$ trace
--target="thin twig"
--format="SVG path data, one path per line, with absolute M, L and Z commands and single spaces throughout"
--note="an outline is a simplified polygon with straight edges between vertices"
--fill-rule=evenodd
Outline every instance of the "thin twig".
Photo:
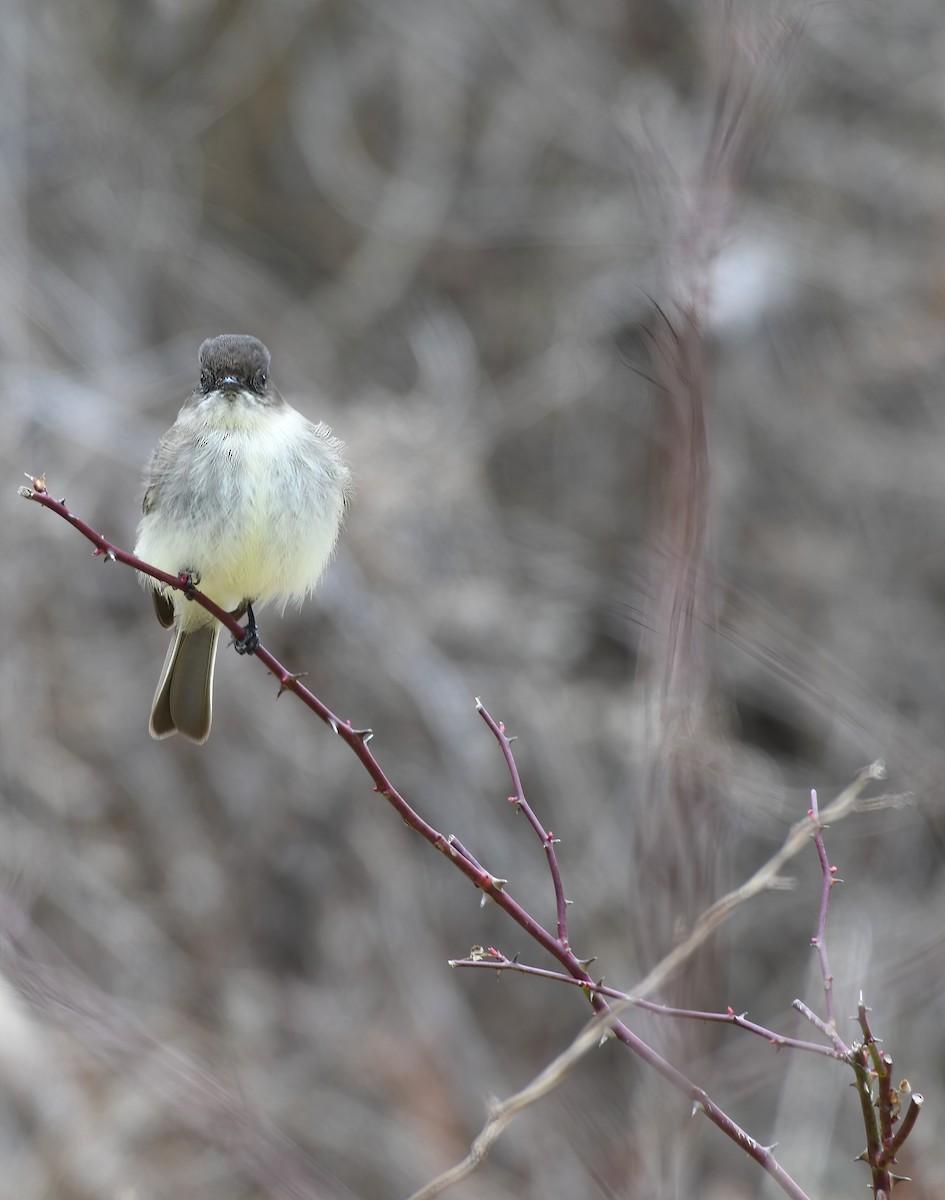
M 508 798 L 526 818 L 540 840 L 546 855 L 555 896 L 558 940 L 563 947 L 569 947 L 567 915 L 568 902 L 565 897 L 563 883 L 555 849 L 556 840 L 550 830 L 545 830 L 526 798 L 511 744 L 512 740 L 506 733 L 504 724 L 495 722 L 477 697 L 476 705 L 477 709 L 498 742 L 503 754 L 512 782 L 514 794 Z
M 841 1056 L 849 1057 L 850 1051 L 845 1045 L 836 1030 L 826 1022 L 807 1005 L 799 999 L 795 999 L 791 1004 L 802 1016 L 828 1039 Z
M 836 1059 L 846 1060 L 844 1051 L 784 1035 L 748 1020 L 745 1013 L 739 1014 L 730 1008 L 725 1012 L 690 1010 L 656 1003 L 599 983 L 587 984 L 563 973 L 522 963 L 515 959 L 510 959 L 494 948 L 475 947 L 468 958 L 449 960 L 449 966 L 456 968 L 479 969 L 518 973 L 577 987 L 623 1003 L 658 1017 L 734 1025 L 760 1037 L 778 1049 L 785 1048 L 801 1050 Z

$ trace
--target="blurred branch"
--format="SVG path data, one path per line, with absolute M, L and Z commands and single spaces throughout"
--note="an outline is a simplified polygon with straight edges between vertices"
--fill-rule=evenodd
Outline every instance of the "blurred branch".
M 558 1086 L 581 1058 L 601 1042 L 620 1010 L 613 1009 L 607 1013 L 595 1017 L 560 1055 L 545 1067 L 527 1086 L 493 1107 L 488 1121 L 472 1144 L 469 1154 L 460 1163 L 438 1176 L 410 1196 L 408 1200 L 431 1200 L 470 1175 L 480 1166 L 507 1125 L 526 1109 L 544 1097 Z
M 663 147 L 653 146 L 654 155 L 664 158 L 666 243 L 659 302 L 653 297 L 651 319 L 642 331 L 648 342 L 649 374 L 653 381 L 654 435 L 650 451 L 651 511 L 649 518 L 655 584 L 646 623 L 656 632 L 644 641 L 643 663 L 655 703 L 650 772 L 650 794 L 634 827 L 636 861 L 657 864 L 653 873 L 662 885 L 643 898 L 636 930 L 640 960 L 651 963 L 675 940 L 676 923 L 688 929 L 725 885 L 727 799 L 701 761 L 704 747 L 723 738 L 716 698 L 719 682 L 710 632 L 716 627 L 713 554 L 709 534 L 713 521 L 712 459 L 709 442 L 711 399 L 707 332 L 720 256 L 733 232 L 749 168 L 764 147 L 779 112 L 784 75 L 801 28 L 802 18 L 780 21 L 726 0 L 716 8 L 714 54 L 705 99 L 710 122 L 699 166 L 680 173 Z M 688 976 L 671 980 L 678 999 L 685 1001 L 704 985 L 695 980 L 712 971 L 711 953 L 695 954 L 700 942 L 691 940 L 661 984 L 686 961 Z M 690 836 L 697 825 L 702 836 Z
M 137 1017 L 95 987 L 51 946 L 22 910 L 7 896 L 0 895 L 0 975 L 15 987 L 41 1017 L 77 1038 L 84 1049 L 117 1073 L 132 1076 L 168 1112 L 192 1130 L 229 1151 L 244 1170 L 275 1200 L 339 1200 L 352 1194 L 320 1168 L 298 1146 L 248 1107 L 241 1096 L 180 1049 L 152 1034 Z
M 280 691 L 291 691 L 342 738 L 366 769 L 377 792 L 385 798 L 409 827 L 416 831 L 510 916 L 516 923 L 565 968 L 569 975 L 584 984 L 594 984 L 585 967 L 565 942 L 551 934 L 506 891 L 506 882 L 483 869 L 469 852 L 424 820 L 395 788 L 368 747 L 371 730 L 360 730 L 341 720 L 260 644 L 253 653 L 280 682 Z M 693 1113 L 702 1111 L 723 1133 L 770 1174 L 785 1193 L 797 1200 L 807 1200 L 806 1194 L 777 1161 L 769 1148 L 758 1143 L 700 1088 L 625 1025 L 601 994 L 589 989 L 588 1000 L 615 1037 L 690 1100 Z M 19 494 L 55 512 L 96 546 L 95 554 L 122 563 L 188 594 L 216 617 L 241 641 L 246 634 L 241 626 L 187 581 L 160 571 L 115 546 L 47 493 L 45 477 L 30 477 L 32 488 L 22 487 Z M 500 728 L 477 702 L 477 708 L 491 727 Z M 508 762 L 512 752 L 506 738 L 503 748 Z M 554 1086 L 550 1076 L 546 1087 Z

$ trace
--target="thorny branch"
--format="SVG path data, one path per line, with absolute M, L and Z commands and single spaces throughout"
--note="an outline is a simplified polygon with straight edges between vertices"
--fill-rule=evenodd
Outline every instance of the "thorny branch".
M 733 1025 L 762 1038 L 778 1049 L 791 1048 L 845 1061 L 845 1053 L 834 1048 L 784 1035 L 749 1020 L 746 1013 L 737 1013 L 729 1007 L 725 1012 L 705 1011 L 679 1008 L 657 1003 L 600 983 L 589 985 L 562 973 L 522 963 L 517 959 L 510 959 L 494 947 L 485 948 L 478 946 L 472 949 L 468 957 L 448 961 L 451 967 L 492 970 L 497 973 L 512 972 L 579 987 L 658 1017 Z
M 774 1157 L 770 1148 L 760 1144 L 738 1125 L 705 1092 L 633 1032 L 619 1017 L 630 1003 L 640 1003 L 743 902 L 763 889 L 786 885 L 779 872 L 810 835 L 810 817 L 795 826 L 781 850 L 744 885 L 713 905 L 700 919 L 689 938 L 662 962 L 636 989 L 632 1001 L 617 999 L 587 974 L 588 961 L 578 959 L 569 946 L 564 891 L 551 832 L 544 829 L 525 798 L 509 738 L 478 700 L 477 708 L 502 749 L 516 792 L 510 799 L 532 825 L 546 853 L 556 898 L 557 929 L 554 936 L 511 896 L 504 881 L 488 872 L 456 837 L 444 835 L 424 819 L 396 789 L 369 748 L 371 733 L 340 719 L 260 644 L 254 654 L 279 681 L 280 691 L 291 691 L 343 739 L 365 768 L 376 790 L 398 813 L 405 823 L 439 851 L 565 969 L 562 977 L 583 989 L 597 1017 L 578 1039 L 527 1088 L 497 1107 L 464 1162 L 417 1193 L 417 1198 L 434 1196 L 475 1169 L 503 1128 L 518 1112 L 551 1089 L 607 1030 L 690 1100 L 693 1113 L 701 1112 L 772 1177 L 785 1194 L 797 1200 L 807 1200 L 806 1194 Z M 163 572 L 109 542 L 47 492 L 44 477 L 29 477 L 33 486 L 20 488 L 20 494 L 58 514 L 87 538 L 104 561 L 118 561 L 189 595 L 222 623 L 240 642 L 245 636 L 243 626 L 185 579 Z M 917 1117 L 923 1098 L 912 1094 L 906 1118 L 893 1136 L 892 1092 L 884 1110 L 882 1102 L 879 1123 L 881 1145 L 877 1153 L 871 1141 L 867 1152 L 875 1178 L 895 1179 L 887 1169 Z M 881 763 L 865 770 L 823 814 L 820 824 L 848 813 L 868 780 L 883 777 Z M 733 1014 L 694 1014 L 704 1019 L 722 1019 L 750 1028 L 749 1023 Z M 866 1050 L 855 1048 L 857 1077 L 868 1075 Z M 500 959 L 488 965 L 510 969 L 514 964 Z
M 545 851 L 551 876 L 556 901 L 557 933 L 558 940 L 562 946 L 569 947 L 569 937 L 567 925 L 567 908 L 569 903 L 565 898 L 562 879 L 555 849 L 556 840 L 551 832 L 544 829 L 525 797 L 519 772 L 512 750 L 512 740 L 506 734 L 504 724 L 495 722 L 477 698 L 477 709 L 499 743 L 511 777 L 514 793 L 509 799 L 526 818 L 538 837 Z

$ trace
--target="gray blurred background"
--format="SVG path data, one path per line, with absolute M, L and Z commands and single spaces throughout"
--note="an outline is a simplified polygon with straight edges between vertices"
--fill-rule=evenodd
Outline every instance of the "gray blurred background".
M 148 739 L 147 714 L 167 640 L 129 570 L 102 563 L 64 522 L 16 497 L 23 471 L 47 473 L 50 490 L 120 546 L 133 546 L 144 461 L 194 383 L 199 341 L 218 332 L 252 332 L 271 346 L 276 386 L 345 439 L 359 491 L 331 571 L 302 613 L 263 614 L 262 639 L 340 715 L 377 731 L 373 747 L 395 785 L 444 833 L 453 833 L 544 922 L 554 921 L 543 852 L 507 802 L 509 779 L 473 698 L 510 726 L 528 796 L 560 842 L 574 944 L 614 986 L 632 987 L 711 900 L 770 857 L 817 787 L 824 804 L 877 756 L 911 805 L 856 814 L 827 834 L 840 877 L 828 933 L 843 1035 L 861 987 L 896 1070 L 926 1095 L 926 1110 L 900 1164 L 915 1200 L 944 1196 L 945 742 L 945 21 L 937 0 L 805 6 L 608 0 L 69 0 L 7 0 L 0 41 L 3 544 L 0 739 L 0 1194 L 3 1200 L 259 1200 L 263 1197 L 403 1197 L 464 1154 L 493 1098 L 519 1089 L 579 1030 L 589 1011 L 576 989 L 446 967 L 478 942 L 551 965 L 380 800 L 351 753 L 252 662 L 220 655 L 213 735 L 204 747 Z M 511 1129 L 459 1198 L 773 1195 L 757 1168 L 627 1052 L 609 1042 Z M 826 1059 L 781 1053 L 736 1031 L 678 1027 L 630 1019 L 779 1157 L 811 1196 L 859 1196 L 868 1182 L 851 1075 Z M 823 1004 L 811 949 L 821 882 L 814 849 L 792 865 L 799 885 L 746 907 L 664 995 L 697 1008 L 732 1008 L 805 1038 L 792 998 Z

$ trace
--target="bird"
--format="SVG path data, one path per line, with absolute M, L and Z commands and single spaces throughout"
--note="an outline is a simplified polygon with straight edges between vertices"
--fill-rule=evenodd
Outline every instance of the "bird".
M 283 399 L 270 380 L 270 351 L 256 336 L 224 333 L 204 341 L 199 348 L 199 382 L 158 444 L 148 464 L 135 555 L 146 563 L 190 582 L 227 612 L 247 618 L 246 650 L 257 645 L 255 611 L 268 604 L 300 603 L 314 589 L 332 555 L 351 496 L 351 475 L 344 456 L 344 445 L 324 423 L 312 423 Z M 150 590 L 159 622 L 174 631 L 153 700 L 148 732 L 160 740 L 176 733 L 196 743 L 205 743 L 211 728 L 213 675 L 221 623 L 186 594 L 139 572 L 141 583 Z

